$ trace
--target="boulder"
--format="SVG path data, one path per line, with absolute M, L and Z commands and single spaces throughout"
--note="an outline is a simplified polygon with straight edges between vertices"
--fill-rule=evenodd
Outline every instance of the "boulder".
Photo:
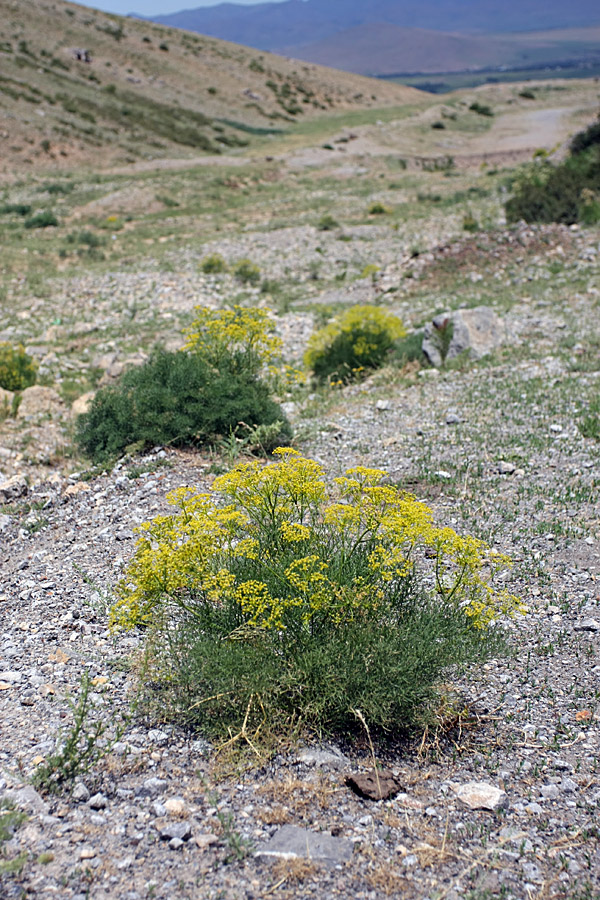
M 483 306 L 470 309 L 460 309 L 439 314 L 425 326 L 422 348 L 430 363 L 436 367 L 466 351 L 474 359 L 479 359 L 496 349 L 501 345 L 505 335 L 505 329 L 501 320 L 491 308 Z
M 60 396 L 52 387 L 36 385 L 25 389 L 22 393 L 17 415 L 18 419 L 33 418 L 39 415 L 48 414 L 52 415 L 61 413 L 64 409 L 64 405 Z

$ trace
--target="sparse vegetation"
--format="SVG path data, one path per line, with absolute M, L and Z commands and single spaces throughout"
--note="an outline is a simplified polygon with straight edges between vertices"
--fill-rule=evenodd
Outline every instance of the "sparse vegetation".
M 482 116 L 489 117 L 493 117 L 494 113 L 490 106 L 486 104 L 483 104 L 478 101 L 474 101 L 469 107 L 470 110 Z

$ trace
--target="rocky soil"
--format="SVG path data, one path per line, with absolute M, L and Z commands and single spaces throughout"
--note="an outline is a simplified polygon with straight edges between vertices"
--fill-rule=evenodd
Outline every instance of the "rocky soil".
M 437 520 L 485 538 L 514 558 L 514 570 L 505 577 L 524 602 L 524 613 L 509 625 L 514 653 L 451 685 L 452 706 L 439 714 L 439 727 L 391 749 L 375 751 L 396 780 L 396 795 L 383 801 L 361 798 L 346 785 L 346 777 L 373 770 L 368 743 L 292 745 L 248 768 L 176 724 L 129 714 L 141 635 L 112 636 L 106 625 L 110 591 L 132 552 L 135 526 L 165 509 L 165 494 L 178 484 L 210 485 L 214 456 L 159 449 L 93 477 L 61 465 L 28 467 L 30 487 L 21 480 L 0 517 L 2 556 L 0 660 L 0 801 L 28 816 L 3 845 L 3 858 L 15 861 L 16 872 L 0 875 L 2 897 L 121 898 L 404 897 L 413 898 L 564 898 L 586 900 L 600 896 L 598 828 L 600 737 L 596 716 L 600 694 L 600 446 L 579 431 L 581 405 L 598 392 L 597 318 L 600 290 L 597 233 L 548 229 L 550 255 L 560 246 L 584 287 L 544 283 L 546 256 L 531 265 L 529 284 L 513 284 L 511 308 L 497 307 L 510 335 L 503 348 L 479 363 L 462 362 L 449 369 L 390 369 L 324 399 L 311 394 L 288 403 L 301 447 L 335 474 L 354 463 L 380 466 L 433 507 Z M 116 741 L 109 755 L 57 797 L 35 791 L 28 780 L 71 728 L 84 672 L 92 681 L 90 721 L 103 720 Z M 466 242 L 412 263 L 432 293 L 443 289 L 443 260 L 448 254 L 468 258 L 467 273 L 510 268 L 509 250 Z M 6 474 L 24 473 L 25 462 L 5 447 L 1 464 Z M 289 347 L 301 347 L 307 330 L 300 315 L 289 329 Z M 528 296 L 536 279 L 553 299 Z M 42 432 L 49 423 L 38 414 L 29 424 Z M 520 246 L 541 236 L 532 230 L 521 233 Z M 173 302 L 187 302 L 174 279 Z

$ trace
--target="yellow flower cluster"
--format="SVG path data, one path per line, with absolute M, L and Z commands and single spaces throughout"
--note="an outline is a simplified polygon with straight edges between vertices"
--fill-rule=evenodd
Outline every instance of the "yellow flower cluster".
M 268 310 L 235 306 L 231 309 L 213 310 L 199 306 L 195 308 L 196 316 L 191 326 L 186 332 L 187 342 L 183 349 L 203 353 L 210 361 L 218 362 L 225 354 L 244 353 L 252 352 L 265 365 L 280 357 L 282 343 L 280 339 L 272 333 L 272 325 Z
M 113 625 L 127 627 L 148 620 L 170 600 L 192 614 L 197 603 L 237 603 L 247 625 L 267 629 L 310 628 L 323 616 L 336 624 L 360 616 L 385 611 L 399 585 L 415 573 L 423 574 L 435 588 L 441 602 L 458 606 L 482 629 L 501 614 L 511 614 L 520 607 L 516 597 L 493 587 L 493 575 L 510 563 L 506 557 L 492 553 L 484 543 L 472 537 L 462 537 L 450 528 L 435 526 L 431 509 L 411 495 L 383 483 L 385 471 L 357 466 L 329 484 L 320 465 L 289 448 L 277 449 L 278 460 L 266 465 L 256 461 L 242 464 L 214 481 L 212 490 L 223 500 L 182 487 L 168 497 L 177 510 L 172 516 L 161 516 L 142 526 L 135 555 L 119 588 L 119 599 L 112 611 Z
M 309 340 L 304 359 L 306 366 L 320 376 L 326 372 L 337 384 L 336 376 L 337 370 L 342 378 L 355 377 L 365 367 L 374 367 L 381 364 L 387 352 L 395 340 L 407 335 L 402 322 L 396 315 L 380 307 L 368 305 L 350 307 L 327 325 L 313 334 Z

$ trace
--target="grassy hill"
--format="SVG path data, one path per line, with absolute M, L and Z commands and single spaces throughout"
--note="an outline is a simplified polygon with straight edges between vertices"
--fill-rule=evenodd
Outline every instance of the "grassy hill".
M 296 122 L 313 119 L 332 112 L 402 104 L 418 94 L 401 86 L 376 83 L 363 78 L 256 52 L 250 49 L 151 23 L 107 14 L 59 0 L 28 0 L 22 3 L 0 0 L 0 174 L 28 168 L 53 168 L 133 162 L 141 159 L 221 153 L 246 144 L 254 135 L 294 128 Z

